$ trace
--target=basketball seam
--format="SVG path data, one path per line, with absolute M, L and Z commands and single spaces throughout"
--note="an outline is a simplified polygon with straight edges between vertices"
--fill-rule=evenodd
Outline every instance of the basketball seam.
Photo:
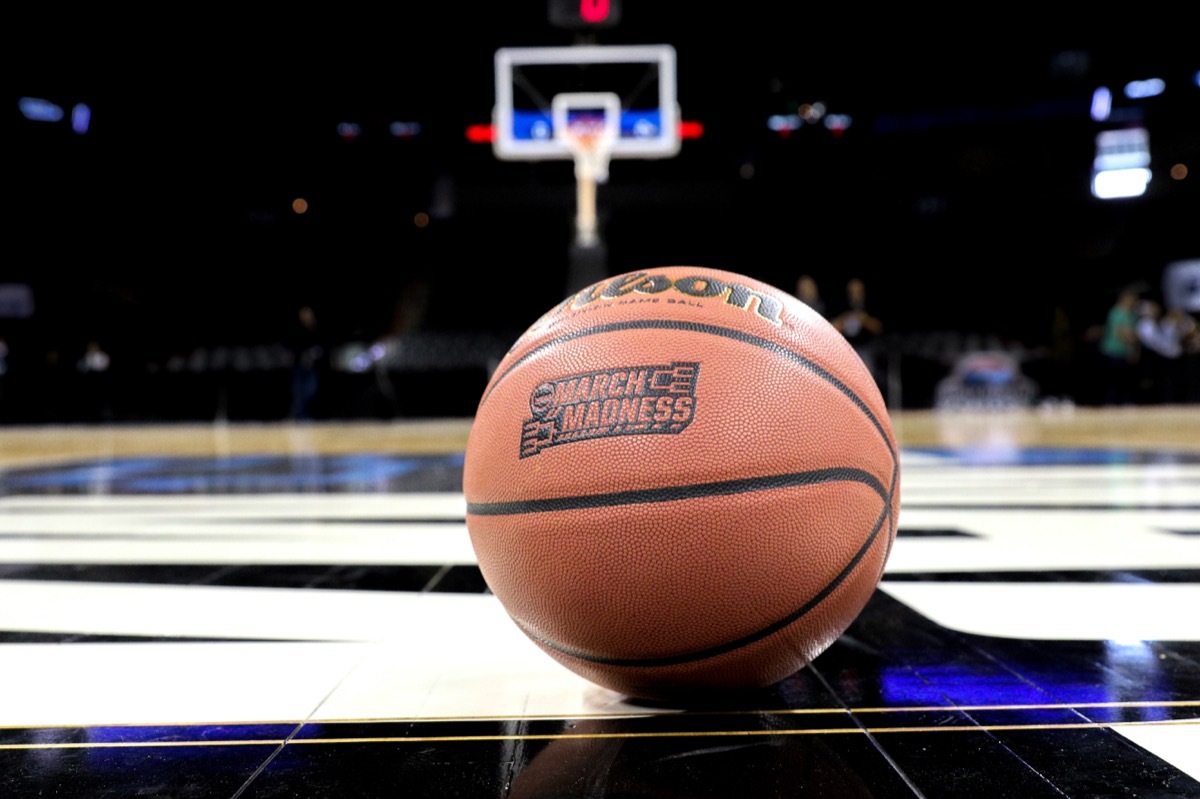
M 722 337 L 756 346 L 782 356 L 810 370 L 840 391 L 865 415 L 880 435 L 895 462 L 896 454 L 891 441 L 878 419 L 866 404 L 854 391 L 825 368 L 813 360 L 778 343 L 766 338 L 735 329 L 701 323 L 672 320 L 651 319 L 647 320 L 629 320 L 590 327 L 548 340 L 521 355 L 488 386 L 481 400 L 480 405 L 487 401 L 492 392 L 508 375 L 525 361 L 543 350 L 566 342 L 599 334 L 642 329 L 657 330 L 675 329 Z
M 858 482 L 867 485 L 888 503 L 890 493 L 875 476 L 864 470 L 846 467 L 836 467 L 807 471 L 732 480 L 595 494 L 520 501 L 467 504 L 467 514 L 479 516 L 501 516 L 676 501 L 836 482 Z
M 672 320 L 651 319 L 647 320 L 630 320 L 605 324 L 579 330 L 547 340 L 519 356 L 504 371 L 497 374 L 486 389 L 480 401 L 480 408 L 497 386 L 521 364 L 545 349 L 570 341 L 604 333 L 643 329 L 676 329 L 723 337 L 760 347 L 792 361 L 809 370 L 833 386 L 845 396 L 864 414 L 883 440 L 891 459 L 891 478 L 886 497 L 889 509 L 894 499 L 899 476 L 899 458 L 890 438 L 878 419 L 852 389 L 815 361 L 774 341 L 743 331 L 710 324 Z M 894 540 L 895 522 L 892 518 L 889 531 L 888 556 Z
M 762 640 L 789 626 L 805 616 L 841 586 L 871 549 L 885 523 L 892 516 L 890 503 L 886 502 L 867 539 L 842 570 L 818 592 L 800 607 L 785 616 L 754 632 L 731 641 L 696 651 L 674 655 L 642 658 L 615 658 L 601 656 L 565 647 L 536 634 L 518 619 L 513 620 L 531 638 L 552 650 L 585 662 L 608 666 L 642 668 L 681 665 L 707 659 L 732 652 Z

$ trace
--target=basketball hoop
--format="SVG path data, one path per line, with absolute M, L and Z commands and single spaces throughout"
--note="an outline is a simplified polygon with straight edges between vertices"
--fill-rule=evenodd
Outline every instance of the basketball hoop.
M 575 164 L 575 172 L 577 180 L 589 180 L 599 184 L 607 182 L 609 165 L 612 149 L 613 137 L 603 121 L 592 118 L 573 120 L 562 132 L 564 142 L 572 154 Z
M 577 189 L 577 242 L 580 246 L 592 247 L 599 243 L 596 221 L 596 185 L 607 182 L 610 159 L 620 132 L 621 109 L 619 96 L 612 93 L 561 93 L 552 98 L 552 114 L 554 135 L 571 154 L 574 160 Z
M 596 186 L 607 181 L 610 156 L 612 147 L 611 138 L 605 135 L 606 130 L 602 120 L 597 123 L 590 119 L 569 125 L 561 134 L 572 154 L 575 165 L 577 212 L 577 242 L 580 246 L 591 247 L 598 243 L 596 215 Z

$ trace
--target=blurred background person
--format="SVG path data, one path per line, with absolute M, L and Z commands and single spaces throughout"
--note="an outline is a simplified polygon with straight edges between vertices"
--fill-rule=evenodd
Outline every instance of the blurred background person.
M 288 342 L 292 358 L 291 375 L 291 403 L 288 417 L 293 420 L 308 420 L 313 418 L 314 404 L 320 391 L 322 372 L 328 360 L 327 346 L 323 339 L 315 311 L 311 306 L 305 305 L 298 308 Z
M 1099 349 L 1105 365 L 1103 402 L 1107 405 L 1126 405 L 1134 403 L 1138 378 L 1137 365 L 1140 353 L 1140 346 L 1137 334 L 1139 291 L 1136 287 L 1125 287 L 1119 292 L 1115 302 L 1108 311 L 1099 342 Z
M 1178 306 L 1163 314 L 1161 304 L 1151 300 L 1141 302 L 1136 329 L 1141 355 L 1138 365 L 1140 377 L 1139 386 L 1139 401 L 1152 404 L 1175 404 L 1186 402 L 1188 398 L 1185 355 L 1200 350 L 1197 321 Z
M 814 277 L 809 274 L 803 274 L 797 280 L 795 291 L 795 296 L 815 310 L 823 316 L 827 316 L 827 311 L 825 303 L 820 293 L 819 286 Z
M 845 307 L 831 319 L 832 323 L 853 347 L 870 371 L 881 391 L 885 390 L 882 378 L 877 347 L 878 338 L 882 333 L 884 328 L 882 320 L 868 310 L 865 283 L 861 278 L 854 277 L 848 280 L 845 289 Z
M 81 389 L 79 398 L 81 415 L 84 421 L 105 421 L 111 419 L 112 409 L 110 392 L 111 386 L 110 368 L 111 364 L 111 357 L 96 339 L 90 339 L 86 344 L 83 352 L 76 362 L 76 371 L 81 377 Z
M 6 418 L 5 377 L 8 371 L 8 357 L 9 349 L 6 339 L 0 336 L 0 422 L 3 422 Z

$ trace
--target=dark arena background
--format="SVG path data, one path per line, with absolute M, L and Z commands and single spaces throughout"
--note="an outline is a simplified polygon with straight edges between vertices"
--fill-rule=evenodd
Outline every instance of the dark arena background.
M 1200 109 L 1200 54 L 1185 7 L 871 9 L 760 2 L 709 5 L 623 0 L 346 7 L 79 9 L 34 6 L 5 10 L 4 258 L 0 259 L 0 796 L 845 797 L 1200 797 Z M 680 706 L 647 703 L 585 683 L 534 648 L 498 607 L 470 547 L 462 482 L 467 436 L 486 383 L 516 337 L 562 298 L 613 275 L 670 264 L 727 269 L 795 294 L 809 277 L 831 322 L 856 309 L 868 339 L 840 326 L 870 367 L 894 425 L 903 480 L 896 542 L 878 589 L 846 634 L 796 675 L 753 695 Z M 592 198 L 571 159 L 501 157 L 501 150 L 549 135 L 554 93 L 580 73 L 637 115 L 630 136 L 678 145 L 665 157 L 613 157 Z M 661 60 L 616 72 L 564 63 L 516 68 L 505 85 L 543 115 L 502 115 L 498 50 L 646 47 Z M 612 111 L 595 98 L 574 119 Z M 1122 345 L 1112 323 L 1123 316 L 1131 335 Z
M 311 306 L 331 355 L 327 385 L 311 412 L 332 418 L 470 414 L 488 366 L 514 336 L 567 291 L 575 187 L 570 161 L 501 162 L 485 139 L 495 105 L 493 55 L 498 47 L 665 43 L 676 49 L 679 113 L 688 133 L 674 159 L 615 160 L 597 199 L 605 273 L 681 262 L 728 268 L 792 291 L 800 274 L 812 274 L 833 314 L 851 277 L 864 279 L 873 311 L 887 324 L 877 348 L 891 379 L 890 407 L 928 407 L 962 353 L 1001 349 L 1017 356 L 1042 395 L 1091 405 L 1103 401 L 1097 335 L 1121 287 L 1134 284 L 1160 304 L 1169 266 L 1190 262 L 1188 303 L 1196 313 L 1198 105 L 1195 51 L 1168 19 L 1106 26 L 1098 34 L 1016 17 L 946 23 L 884 15 L 869 23 L 905 33 L 872 37 L 865 20 L 756 3 L 718 13 L 651 3 L 606 3 L 617 22 L 586 31 L 556 25 L 542 2 L 492 6 L 420 5 L 380 19 L 204 15 L 150 34 L 133 18 L 13 20 L 7 237 L 0 330 L 8 349 L 1 418 L 6 421 L 274 419 L 288 415 L 287 349 L 300 305 Z M 1140 197 L 1100 200 L 1090 190 L 1100 133 L 1144 129 L 1152 177 Z M 77 365 L 92 340 L 111 358 L 102 398 L 80 383 Z M 381 376 L 353 356 L 379 342 L 389 347 Z

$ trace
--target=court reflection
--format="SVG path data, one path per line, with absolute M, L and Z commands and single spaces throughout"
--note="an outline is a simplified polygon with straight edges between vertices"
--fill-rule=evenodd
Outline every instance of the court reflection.
M 698 720 L 695 730 L 664 736 L 647 736 L 638 720 L 589 720 L 569 723 L 563 737 L 539 745 L 527 764 L 512 780 L 512 799 L 548 799 L 552 797 L 585 796 L 657 797 L 802 796 L 877 797 L 911 793 L 862 732 L 848 726 L 839 729 L 840 734 L 796 727 L 794 718 L 768 715 L 742 716 L 743 729 L 724 733 L 709 729 L 708 722 Z

